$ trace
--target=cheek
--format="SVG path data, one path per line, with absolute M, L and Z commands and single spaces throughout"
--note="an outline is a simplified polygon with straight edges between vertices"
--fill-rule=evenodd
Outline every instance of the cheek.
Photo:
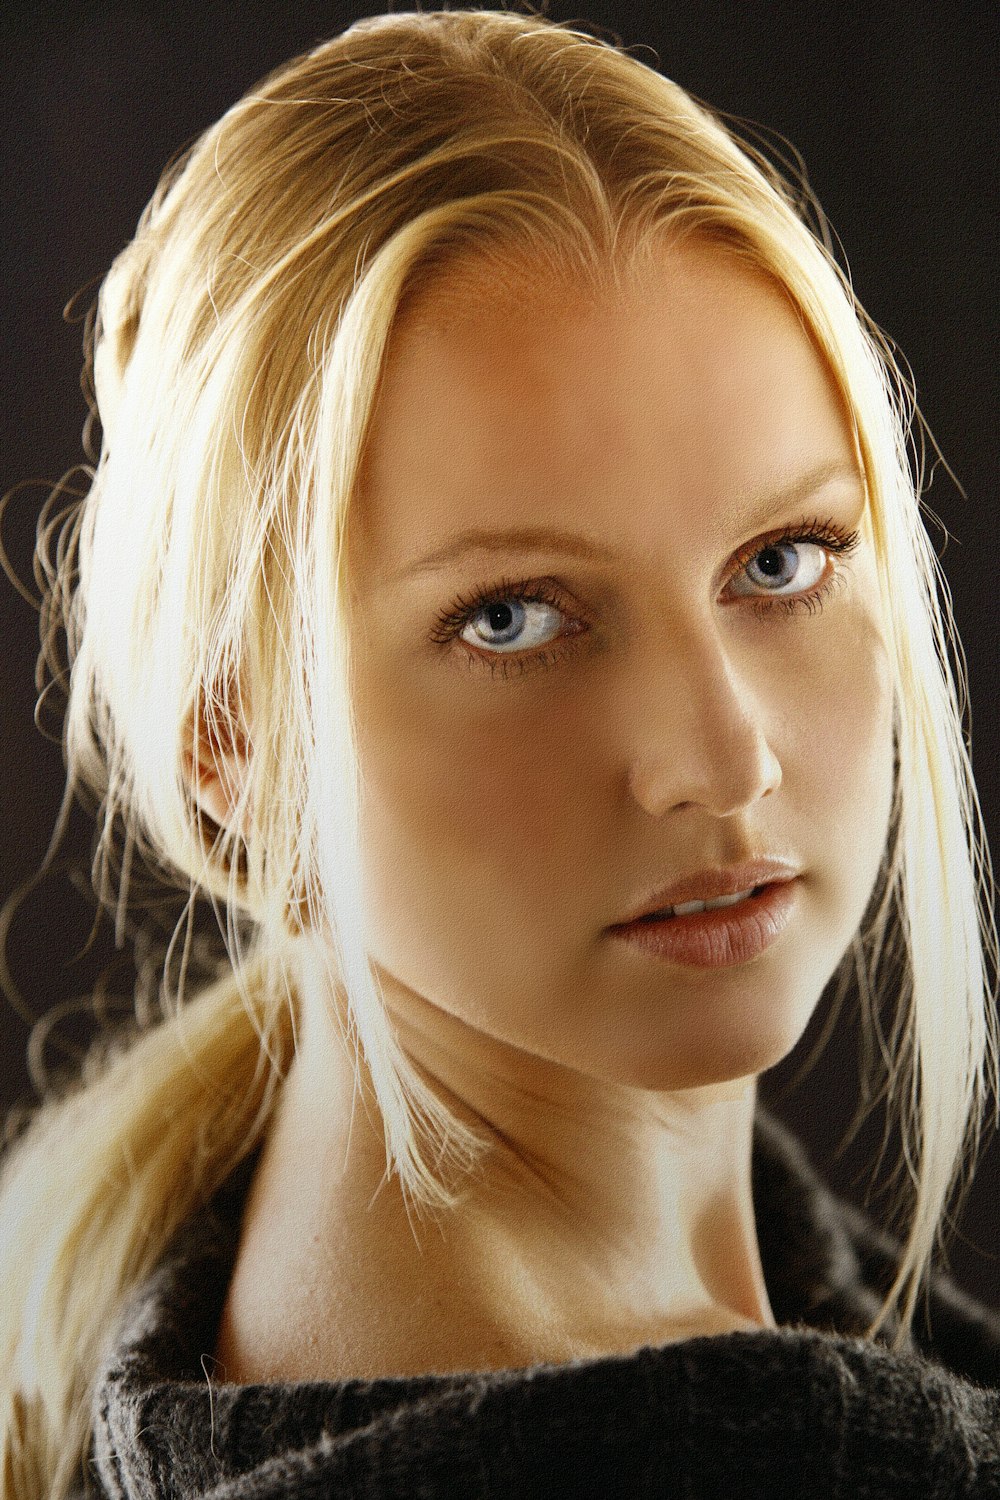
M 813 807 L 824 844 L 823 862 L 836 886 L 838 904 L 860 922 L 885 849 L 892 803 L 893 775 L 893 694 L 890 664 L 882 635 L 874 615 L 861 613 L 848 620 L 815 669 L 809 691 L 810 707 L 794 720 L 796 740 L 785 785 L 795 805 L 805 811 Z
M 411 719 L 405 733 L 371 741 L 369 778 L 375 801 L 381 806 L 402 844 L 416 846 L 445 875 L 475 878 L 477 871 L 495 880 L 499 869 L 507 871 L 509 892 L 529 878 L 541 852 L 565 838 L 571 810 L 567 803 L 581 795 L 583 761 L 576 775 L 575 757 L 583 752 L 554 714 L 519 713 L 506 721 L 498 714 L 479 723 L 469 714 L 459 721 L 453 708 L 436 721 Z
M 464 941 L 462 934 L 474 932 L 479 946 L 510 933 L 512 920 L 526 930 L 541 912 L 555 919 L 568 872 L 588 864 L 584 842 L 592 820 L 585 816 L 587 743 L 559 710 L 557 692 L 519 694 L 516 685 L 507 693 L 503 683 L 447 683 L 438 691 L 406 694 L 395 681 L 365 688 L 366 713 L 359 714 L 360 750 L 367 794 L 362 835 L 370 908 L 384 952 L 397 941 L 417 943 L 425 952 L 434 947 L 434 934 L 444 939 L 443 952 Z

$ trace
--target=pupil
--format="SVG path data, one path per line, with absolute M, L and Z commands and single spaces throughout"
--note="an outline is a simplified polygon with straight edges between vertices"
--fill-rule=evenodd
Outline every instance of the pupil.
M 487 611 L 491 627 L 496 630 L 501 632 L 508 628 L 511 623 L 512 617 L 510 606 L 502 603 L 498 603 L 489 606 Z
M 780 573 L 784 560 L 777 548 L 772 546 L 765 549 L 758 555 L 759 560 L 758 565 L 763 573 L 772 577 Z

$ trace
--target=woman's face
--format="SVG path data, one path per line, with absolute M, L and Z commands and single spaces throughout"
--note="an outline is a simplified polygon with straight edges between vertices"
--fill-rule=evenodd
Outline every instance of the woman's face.
M 874 554 L 856 448 L 834 383 L 782 291 L 717 247 L 689 244 L 664 250 L 655 276 L 618 300 L 595 306 L 539 284 L 515 310 L 494 300 L 486 278 L 479 298 L 425 297 L 396 328 L 365 455 L 352 530 L 357 715 L 366 799 L 362 827 L 370 946 L 392 1011 L 400 1017 L 435 1014 L 453 1037 L 467 1033 L 598 1078 L 659 1090 L 753 1076 L 792 1049 L 863 916 L 886 843 L 892 792 L 891 684 L 880 624 Z M 770 853 L 800 869 L 791 920 L 774 943 L 748 962 L 701 969 L 651 956 L 608 932 L 651 892 L 695 872 Z M 860 532 L 855 550 L 841 555 L 801 541 L 760 555 L 777 534 L 812 531 Z M 481 589 L 494 590 L 499 605 L 476 604 Z M 497 539 L 464 542 L 471 529 Z

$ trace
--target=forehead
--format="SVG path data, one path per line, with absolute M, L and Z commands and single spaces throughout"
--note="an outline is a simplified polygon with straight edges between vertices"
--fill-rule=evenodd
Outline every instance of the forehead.
M 666 250 L 650 272 L 614 293 L 596 296 L 571 286 L 525 281 L 516 292 L 465 278 L 459 294 L 445 286 L 416 299 L 394 330 L 368 435 L 352 525 L 378 578 L 391 577 L 416 556 L 471 525 L 580 525 L 592 533 L 616 532 L 641 547 L 663 525 L 685 518 L 706 530 L 738 523 L 743 498 L 774 490 L 825 460 L 857 465 L 850 424 L 838 388 L 786 292 L 774 280 L 720 248 L 691 244 Z

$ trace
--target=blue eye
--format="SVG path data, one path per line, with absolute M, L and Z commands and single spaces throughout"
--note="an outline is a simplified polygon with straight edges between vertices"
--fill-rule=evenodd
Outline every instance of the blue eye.
M 481 665 L 504 676 L 557 662 L 571 648 L 569 643 L 549 652 L 543 647 L 560 637 L 575 636 L 587 630 L 586 624 L 572 613 L 562 590 L 550 579 L 532 580 L 503 578 L 496 584 L 475 589 L 470 596 L 457 599 L 453 607 L 440 613 L 430 639 L 443 646 L 458 638 L 466 649 L 468 665 Z
M 799 539 L 790 539 L 771 543 L 756 552 L 744 566 L 743 574 L 773 595 L 790 586 L 798 590 L 814 588 L 820 580 L 827 566 L 826 553 L 830 546 Z M 799 550 L 805 548 L 806 553 L 804 560 Z M 752 592 L 736 589 L 737 594 Z
M 472 628 L 478 644 L 501 649 L 528 650 L 546 642 L 545 630 L 553 632 L 546 639 L 554 639 L 558 632 L 562 611 L 543 600 L 519 598 L 512 595 L 504 599 L 482 605 L 467 621 L 466 628 Z

